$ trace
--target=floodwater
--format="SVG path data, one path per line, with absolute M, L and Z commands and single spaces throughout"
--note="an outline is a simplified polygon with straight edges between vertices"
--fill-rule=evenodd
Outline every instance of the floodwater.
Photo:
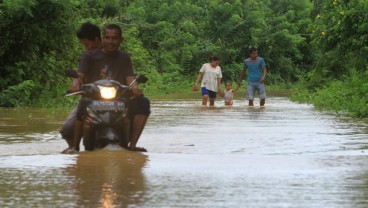
M 336 208 L 368 207 L 368 122 L 348 119 L 317 111 L 310 105 L 294 103 L 285 97 L 270 97 L 264 108 L 247 106 L 245 100 L 235 100 L 234 107 L 225 107 L 219 98 L 216 102 L 216 107 L 202 107 L 200 97 L 196 99 L 162 99 L 152 100 L 152 114 L 138 144 L 148 149 L 147 153 L 131 152 L 114 147 L 92 152 L 83 152 L 72 155 L 59 154 L 67 145 L 57 132 L 68 112 L 51 112 L 34 109 L 0 109 L 0 207 L 58 207 L 62 208 L 79 207 L 238 207 L 326 207 Z

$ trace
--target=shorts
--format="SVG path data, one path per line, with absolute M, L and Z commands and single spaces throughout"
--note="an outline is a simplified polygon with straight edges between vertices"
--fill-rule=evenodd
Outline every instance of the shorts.
M 150 101 L 147 97 L 141 96 L 137 97 L 135 97 L 126 101 L 126 104 L 129 110 L 128 111 L 128 116 L 132 118 L 133 117 L 136 115 L 144 115 L 148 117 L 149 116 L 151 112 L 150 109 Z
M 205 95 L 209 95 L 210 98 L 216 98 L 217 92 L 212 91 L 208 90 L 204 87 L 200 88 L 202 89 L 202 96 Z
M 259 98 L 260 99 L 264 99 L 266 98 L 266 94 L 265 87 L 263 83 L 255 82 L 248 82 L 247 92 L 247 99 L 250 100 L 254 100 L 256 90 L 258 92 Z

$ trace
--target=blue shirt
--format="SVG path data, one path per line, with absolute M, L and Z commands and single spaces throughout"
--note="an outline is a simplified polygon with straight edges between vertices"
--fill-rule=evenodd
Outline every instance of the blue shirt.
M 259 82 L 263 75 L 262 68 L 267 66 L 263 58 L 259 57 L 258 57 L 254 60 L 250 59 L 252 58 L 247 58 L 244 62 L 243 67 L 244 71 L 246 69 L 248 69 L 248 82 Z

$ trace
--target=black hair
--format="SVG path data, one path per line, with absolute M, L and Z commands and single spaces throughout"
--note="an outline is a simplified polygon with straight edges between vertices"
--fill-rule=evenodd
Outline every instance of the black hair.
M 106 29 L 113 30 L 117 30 L 118 32 L 119 37 L 122 37 L 122 30 L 120 26 L 116 24 L 111 24 L 107 25 L 104 29 L 104 33 Z
M 211 62 L 214 61 L 219 61 L 220 59 L 218 56 L 214 55 L 213 55 L 209 57 L 209 59 Z
M 225 81 L 225 83 L 224 81 L 225 86 L 229 83 L 232 87 L 232 82 L 230 81 Z
M 76 32 L 78 39 L 82 39 L 95 40 L 96 37 L 100 39 L 101 41 L 101 32 L 100 28 L 96 25 L 89 22 L 86 22 L 81 25 L 81 26 Z
M 250 47 L 248 51 L 249 51 L 249 54 L 254 53 L 252 52 L 258 51 L 258 48 L 254 47 Z

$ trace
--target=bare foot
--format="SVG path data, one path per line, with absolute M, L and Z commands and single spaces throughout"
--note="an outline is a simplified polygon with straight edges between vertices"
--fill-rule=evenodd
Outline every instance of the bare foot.
M 128 150 L 133 151 L 147 152 L 147 150 L 145 148 L 141 147 L 129 147 Z
M 77 150 L 73 147 L 68 147 L 68 148 L 62 151 L 61 153 L 64 154 L 73 154 L 78 152 L 78 150 Z

